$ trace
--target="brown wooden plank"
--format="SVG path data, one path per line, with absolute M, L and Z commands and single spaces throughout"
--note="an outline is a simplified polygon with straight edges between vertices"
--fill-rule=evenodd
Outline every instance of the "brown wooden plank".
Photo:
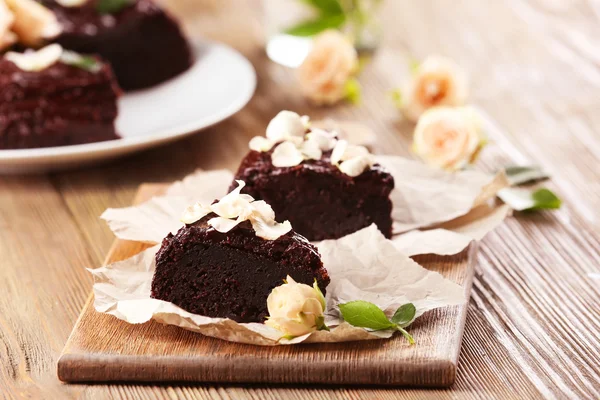
M 264 347 L 238 344 L 210 338 L 172 326 L 162 325 L 154 322 L 138 325 L 128 324 L 109 315 L 98 313 L 93 309 L 93 300 L 90 296 L 58 362 L 58 376 L 62 381 L 79 382 L 128 381 L 149 382 L 176 382 L 286 383 L 408 385 L 445 387 L 454 383 L 466 313 L 466 305 L 435 310 L 424 315 L 410 329 L 418 344 L 410 347 L 400 335 L 393 339 L 336 344 L 316 344 L 292 346 Z M 454 257 L 421 256 L 417 259 L 421 264 L 436 271 L 464 286 L 467 297 L 470 290 L 473 275 L 475 246 Z M 139 243 L 117 240 L 109 253 L 107 262 L 113 262 L 134 255 L 148 246 Z M 137 202 L 145 201 L 165 188 L 161 185 L 143 185 L 135 198 Z

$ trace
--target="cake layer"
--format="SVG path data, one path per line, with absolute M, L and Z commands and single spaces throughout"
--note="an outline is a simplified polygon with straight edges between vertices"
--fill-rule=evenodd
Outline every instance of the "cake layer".
M 377 164 L 356 177 L 346 175 L 330 162 L 330 152 L 326 152 L 320 160 L 306 160 L 296 167 L 274 167 L 271 161 L 272 150 L 268 152 L 251 151 L 243 160 L 235 176 L 234 180 L 242 180 L 247 184 L 241 192 L 263 200 L 272 206 L 278 221 L 289 220 L 296 231 L 312 241 L 339 238 L 375 223 L 381 232 L 389 238 L 392 232 L 392 221 L 391 217 L 392 205 L 389 196 L 394 187 L 393 177 Z
M 98 60 L 102 65 L 99 71 L 93 72 L 77 67 L 58 62 L 41 71 L 23 71 L 10 61 L 3 58 L 0 62 L 0 149 L 15 149 L 72 145 L 118 139 L 114 126 L 114 121 L 117 115 L 117 101 L 120 91 L 109 65 Z
M 76 121 L 63 119 L 58 117 L 34 119 L 22 119 L 18 121 L 11 121 L 7 125 L 0 115 L 0 149 L 19 149 L 64 146 L 97 142 L 118 139 L 119 137 L 115 131 L 112 121 L 108 122 L 91 123 L 88 121 Z
M 190 312 L 211 317 L 229 318 L 239 322 L 263 322 L 268 314 L 266 300 L 272 289 L 282 284 L 288 274 L 299 283 L 312 285 L 315 279 L 323 292 L 329 283 L 329 278 L 316 249 L 304 238 L 293 231 L 275 240 L 266 240 L 256 236 L 249 222 L 243 222 L 227 233 L 220 233 L 205 223 L 216 215 L 212 214 L 195 223 L 181 228 L 175 236 L 171 234 L 164 240 L 156 258 L 156 269 L 152 285 L 152 297 L 171 302 Z
M 150 0 L 137 0 L 132 4 L 113 14 L 101 14 L 97 9 L 100 0 L 91 0 L 79 7 L 63 7 L 54 0 L 43 0 L 42 3 L 55 12 L 64 32 L 54 40 L 68 49 L 83 53 L 98 54 L 110 62 L 121 87 L 127 91 L 149 87 L 176 76 L 190 67 L 192 63 L 192 56 L 188 43 L 176 21 Z

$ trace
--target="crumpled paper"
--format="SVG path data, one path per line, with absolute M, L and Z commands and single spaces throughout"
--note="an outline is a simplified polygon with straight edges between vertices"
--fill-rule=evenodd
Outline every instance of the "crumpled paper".
M 499 190 L 509 185 L 504 174 L 491 175 L 471 170 L 452 173 L 432 168 L 422 163 L 395 156 L 376 156 L 376 160 L 387 168 L 395 179 L 395 188 L 390 195 L 393 205 L 394 234 L 393 241 L 405 255 L 430 254 L 450 255 L 459 253 L 466 248 L 471 241 L 480 239 L 500 224 L 509 211 L 507 206 L 487 204 Z M 226 170 L 197 171 L 169 187 L 165 196 L 156 197 L 138 206 L 106 210 L 101 216 L 118 238 L 149 243 L 160 243 L 169 232 L 175 233 L 183 224 L 179 220 L 184 208 L 198 201 L 208 203 L 225 195 L 233 179 L 233 174 Z
M 155 255 L 159 246 L 152 247 L 128 259 L 90 271 L 94 278 L 95 307 L 97 311 L 107 313 L 130 323 L 143 323 L 152 319 L 162 323 L 174 325 L 209 336 L 235 342 L 258 345 L 292 344 L 302 342 L 337 342 L 387 338 L 393 334 L 392 330 L 372 332 L 341 322 L 337 305 L 357 299 L 369 301 L 379 306 L 390 316 L 400 305 L 411 302 L 415 305 L 418 317 L 428 310 L 440 307 L 462 304 L 466 301 L 465 289 L 436 272 L 427 270 L 403 254 L 373 225 L 340 239 L 322 241 L 317 245 L 324 264 L 331 278 L 331 282 L 327 289 L 326 323 L 332 331 L 318 331 L 289 340 L 282 337 L 282 333 L 261 323 L 238 323 L 229 319 L 213 318 L 192 314 L 168 302 L 150 298 L 151 283 L 155 267 Z

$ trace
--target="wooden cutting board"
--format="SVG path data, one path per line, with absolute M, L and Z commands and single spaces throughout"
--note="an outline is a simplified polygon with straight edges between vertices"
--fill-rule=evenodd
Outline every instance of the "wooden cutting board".
M 207 337 L 176 327 L 152 322 L 136 325 L 128 324 L 110 315 L 98 313 L 93 309 L 93 295 L 90 296 L 58 360 L 58 378 L 67 382 L 211 382 L 232 383 L 251 382 L 255 383 L 370 384 L 374 385 L 448 387 L 454 382 L 468 305 L 449 307 L 428 312 L 418 319 L 409 329 L 417 344 L 411 347 L 400 334 L 390 339 L 331 344 L 304 344 L 288 346 L 263 347 L 233 343 Z M 453 257 L 428 255 L 415 258 L 419 263 L 429 269 L 437 271 L 463 286 L 467 297 L 471 291 L 476 246 L 472 244 L 469 249 Z M 148 247 L 139 243 L 117 240 L 108 254 L 107 263 L 127 258 Z M 136 197 L 137 204 L 163 192 L 167 185 L 149 184 L 141 186 Z

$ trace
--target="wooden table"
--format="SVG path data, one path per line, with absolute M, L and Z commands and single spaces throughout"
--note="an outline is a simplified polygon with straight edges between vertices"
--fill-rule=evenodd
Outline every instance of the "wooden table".
M 173 0 L 168 4 L 178 15 L 185 15 L 188 29 L 234 44 L 254 62 L 260 80 L 255 98 L 242 112 L 208 131 L 185 140 L 112 163 L 78 171 L 39 176 L 0 177 L 0 390 L 1 398 L 128 398 L 329 398 L 471 398 L 516 397 L 600 398 L 600 281 L 587 274 L 600 271 L 600 135 L 594 129 L 600 125 L 600 42 L 600 7 L 588 0 L 558 1 L 388 1 L 382 14 L 387 36 L 375 60 L 363 73 L 364 101 L 361 107 L 310 108 L 296 93 L 290 71 L 268 62 L 262 51 L 261 11 L 256 1 Z M 411 127 L 401 120 L 385 95 L 400 80 L 409 56 L 419 59 L 430 53 L 445 53 L 466 67 L 472 80 L 472 100 L 494 117 L 503 133 L 491 132 L 492 143 L 485 151 L 479 167 L 491 170 L 510 162 L 539 163 L 554 177 L 548 185 L 566 201 L 561 211 L 514 216 L 481 243 L 456 385 L 450 390 L 436 391 L 365 388 L 294 388 L 201 386 L 185 387 L 64 385 L 56 379 L 56 360 L 91 289 L 91 278 L 84 268 L 100 265 L 114 237 L 97 216 L 107 207 L 128 206 L 140 182 L 174 180 L 198 168 L 234 168 L 253 135 L 262 134 L 268 121 L 283 107 L 317 117 L 332 116 L 361 120 L 377 131 L 379 151 L 408 155 Z M 198 14 L 198 5 L 205 3 L 206 10 Z

